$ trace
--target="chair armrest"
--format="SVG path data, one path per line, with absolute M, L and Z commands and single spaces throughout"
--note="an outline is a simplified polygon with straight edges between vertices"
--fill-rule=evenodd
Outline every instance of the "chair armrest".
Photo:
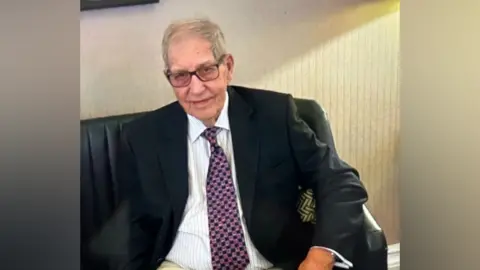
M 361 235 L 361 238 L 357 247 L 353 264 L 354 264 L 354 270 L 388 270 L 388 247 L 385 234 L 365 205 L 363 206 L 365 218 L 364 225 L 364 231 Z

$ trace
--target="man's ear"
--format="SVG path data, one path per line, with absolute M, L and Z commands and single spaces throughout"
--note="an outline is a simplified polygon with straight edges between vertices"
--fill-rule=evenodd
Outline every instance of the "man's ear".
M 233 79 L 234 63 L 234 59 L 232 55 L 230 54 L 228 54 L 225 58 L 224 62 L 226 67 L 227 76 L 227 80 L 230 81 Z

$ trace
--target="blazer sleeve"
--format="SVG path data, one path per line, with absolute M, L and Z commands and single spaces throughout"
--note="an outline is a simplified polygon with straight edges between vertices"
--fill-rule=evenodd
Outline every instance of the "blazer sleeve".
M 352 262 L 353 252 L 358 233 L 362 226 L 364 220 L 363 205 L 367 200 L 367 193 L 359 178 L 358 172 L 339 158 L 337 154 L 326 144 L 318 140 L 315 134 L 299 116 L 293 97 L 289 95 L 287 105 L 287 126 L 291 150 L 301 174 L 300 184 L 304 187 L 312 190 L 316 200 L 316 222 L 314 236 L 312 240 L 312 246 L 323 247 L 335 251 L 348 260 Z
M 127 240 L 127 255 L 125 259 L 126 265 L 121 269 L 130 270 L 142 270 L 151 268 L 151 261 L 154 245 L 155 233 L 142 224 L 145 215 L 144 198 L 142 193 L 141 184 L 137 168 L 137 161 L 128 138 L 124 129 L 121 136 L 117 164 L 117 175 L 120 180 L 123 197 L 128 209 L 128 216 L 126 224 L 128 233 Z

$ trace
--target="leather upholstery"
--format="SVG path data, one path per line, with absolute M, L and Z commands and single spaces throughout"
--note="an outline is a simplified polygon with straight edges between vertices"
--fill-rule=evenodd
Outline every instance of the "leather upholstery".
M 81 243 L 81 270 L 114 270 L 114 267 L 94 258 L 88 250 L 89 242 L 101 229 L 113 215 L 120 203 L 120 188 L 115 174 L 116 154 L 121 128 L 124 123 L 140 116 L 145 113 L 130 114 L 92 119 L 81 120 Z M 365 206 L 364 208 L 366 216 L 364 230 L 358 243 L 354 260 L 354 270 L 387 270 L 387 245 L 384 233 Z M 300 116 L 312 129 L 320 139 L 335 149 L 335 145 L 329 122 L 324 111 L 316 101 L 296 98 L 296 102 Z

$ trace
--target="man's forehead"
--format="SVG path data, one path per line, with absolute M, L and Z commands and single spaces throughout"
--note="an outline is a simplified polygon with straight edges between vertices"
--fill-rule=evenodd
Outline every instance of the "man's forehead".
M 206 53 L 211 51 L 211 43 L 203 38 L 192 36 L 180 35 L 182 36 L 177 36 L 171 39 L 168 50 L 170 54 L 175 54 L 196 53 Z

